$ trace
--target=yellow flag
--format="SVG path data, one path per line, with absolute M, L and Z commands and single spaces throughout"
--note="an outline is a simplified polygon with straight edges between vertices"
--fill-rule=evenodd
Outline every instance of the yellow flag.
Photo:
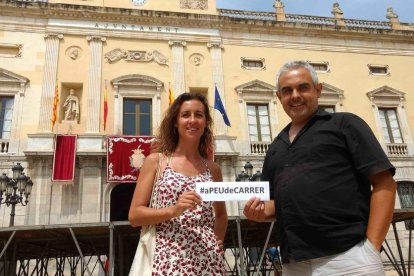
M 52 131 L 54 126 L 57 119 L 57 111 L 59 100 L 58 85 L 57 81 L 55 85 L 55 90 L 53 102 L 52 109 L 52 116 L 51 121 Z
M 174 101 L 175 100 L 173 92 L 170 86 L 169 91 L 169 105 L 173 105 L 172 104 Z

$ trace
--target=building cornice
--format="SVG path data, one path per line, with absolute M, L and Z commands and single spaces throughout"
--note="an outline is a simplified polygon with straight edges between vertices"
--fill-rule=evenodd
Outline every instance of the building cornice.
M 413 44 L 414 30 L 412 25 L 404 24 L 408 29 L 396 30 L 390 28 L 388 22 L 356 20 L 345 19 L 348 25 L 344 26 L 339 26 L 329 23 L 333 18 L 296 15 L 287 15 L 287 19 L 299 17 L 296 21 L 292 22 L 287 21 L 279 22 L 271 18 L 272 13 L 249 12 L 258 15 L 244 18 L 236 15 L 228 16 L 230 10 L 218 10 L 219 15 L 213 15 L 145 10 L 139 9 L 128 9 L 81 5 L 38 2 L 23 2 L 0 0 L 0 16 L 22 18 L 28 18 L 32 17 L 38 20 L 37 25 L 31 27 L 40 30 L 42 26 L 49 29 L 48 20 L 53 19 L 78 20 L 101 22 L 110 22 L 122 24 L 163 25 L 178 27 L 213 29 L 223 32 L 260 34 L 273 35 L 286 35 L 316 37 L 320 36 L 334 38 L 352 40 L 352 39 L 377 41 L 391 41 L 395 43 L 402 43 Z

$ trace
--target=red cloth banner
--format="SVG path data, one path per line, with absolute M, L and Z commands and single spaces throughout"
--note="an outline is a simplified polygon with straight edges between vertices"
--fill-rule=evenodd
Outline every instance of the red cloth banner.
M 108 109 L 107 94 L 107 82 L 105 79 L 105 83 L 104 100 L 104 111 L 103 116 L 104 130 L 106 130 L 107 117 L 108 113 Z
M 75 164 L 76 156 L 76 149 L 77 135 L 56 135 L 54 156 L 53 160 L 52 181 L 55 182 L 69 182 L 73 183 L 74 179 Z
M 151 144 L 155 138 L 151 136 L 107 136 L 107 182 L 128 183 L 137 181 L 140 169 L 146 156 L 150 153 Z

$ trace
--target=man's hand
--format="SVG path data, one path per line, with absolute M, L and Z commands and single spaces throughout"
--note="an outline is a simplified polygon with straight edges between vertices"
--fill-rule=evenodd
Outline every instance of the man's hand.
M 262 222 L 269 220 L 269 218 L 274 216 L 274 206 L 273 208 L 269 208 L 270 206 L 266 207 L 266 205 L 266 203 L 262 201 L 261 202 L 259 197 L 254 197 L 249 200 L 246 203 L 244 208 L 243 213 L 247 218 L 253 221 Z M 273 213 L 269 212 L 270 211 L 265 209 L 273 209 Z M 271 204 L 274 205 L 270 202 L 267 203 L 267 204 Z

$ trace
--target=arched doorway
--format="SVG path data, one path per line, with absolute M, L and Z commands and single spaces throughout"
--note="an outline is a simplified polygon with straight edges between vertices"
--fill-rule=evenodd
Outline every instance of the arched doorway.
M 130 205 L 136 184 L 134 183 L 121 183 L 114 187 L 111 192 L 110 201 L 110 221 L 123 221 L 128 220 L 128 214 Z

